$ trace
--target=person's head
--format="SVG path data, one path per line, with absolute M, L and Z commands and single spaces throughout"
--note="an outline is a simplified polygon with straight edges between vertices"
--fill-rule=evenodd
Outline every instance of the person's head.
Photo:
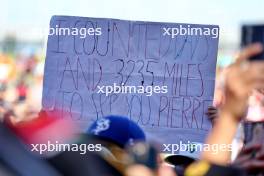
M 137 124 L 126 117 L 121 116 L 117 116 L 111 115 L 97 120 L 88 128 L 87 133 L 90 137 L 92 137 L 101 144 L 105 151 L 106 150 L 110 150 L 108 151 L 112 153 L 115 158 L 115 160 L 122 162 L 124 157 L 128 154 L 127 153 L 125 148 L 137 142 L 145 142 L 146 138 L 144 133 L 143 131 Z
M 126 117 L 118 116 L 111 115 L 97 120 L 91 125 L 87 131 L 87 133 L 94 136 L 98 138 L 115 144 L 123 148 L 127 145 L 133 144 L 134 142 L 141 141 L 145 141 L 146 139 L 144 132 L 136 123 Z

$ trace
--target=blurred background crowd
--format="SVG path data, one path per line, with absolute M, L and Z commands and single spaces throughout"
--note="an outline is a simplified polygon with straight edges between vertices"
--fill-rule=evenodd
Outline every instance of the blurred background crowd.
M 21 119 L 22 118 L 31 116 L 29 115 L 37 112 L 40 110 L 40 106 L 42 86 L 43 73 L 44 61 L 44 55 L 39 53 L 36 49 L 41 50 L 33 43 L 29 43 L 20 48 L 19 49 L 19 45 L 24 45 L 19 41 L 17 40 L 15 36 L 9 35 L 11 36 L 6 36 L 2 42 L 1 48 L 0 59 L 0 92 L 1 90 L 0 98 L 1 104 L 5 103 L 8 108 L 14 109 L 17 113 L 22 115 Z

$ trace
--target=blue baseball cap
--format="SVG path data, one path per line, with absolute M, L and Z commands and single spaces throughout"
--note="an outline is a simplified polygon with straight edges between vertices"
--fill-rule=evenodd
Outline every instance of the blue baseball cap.
M 96 120 L 90 127 L 87 131 L 88 134 L 92 135 L 101 139 L 109 141 L 114 143 L 122 147 L 124 147 L 127 145 L 133 145 L 134 141 L 145 141 L 146 139 L 145 135 L 142 129 L 134 122 L 126 117 L 118 116 L 110 115 L 112 116 L 107 116 L 103 118 Z

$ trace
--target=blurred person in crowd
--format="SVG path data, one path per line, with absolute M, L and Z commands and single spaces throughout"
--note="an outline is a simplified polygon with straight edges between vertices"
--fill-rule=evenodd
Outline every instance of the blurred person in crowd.
M 238 158 L 238 164 L 243 166 L 249 173 L 253 175 L 260 172 L 260 170 L 264 171 L 264 115 L 264 96 L 263 91 L 264 89 L 258 89 L 254 90 L 252 95 L 249 100 L 249 105 L 247 117 L 246 117 L 243 125 L 244 129 L 245 140 L 244 141 L 246 146 L 244 147 L 245 149 L 241 151 L 241 153 Z M 245 161 L 245 158 L 250 158 L 250 162 Z M 264 175 L 264 172 L 261 173 Z
M 0 85 L 0 122 L 4 121 L 5 116 L 6 117 L 11 117 L 11 118 L 15 117 L 12 115 L 14 114 L 13 109 L 12 103 L 7 102 L 5 97 L 6 95 L 7 88 L 5 84 L 1 84 L 3 85 Z
M 32 175 L 45 176 L 47 175 L 52 176 L 61 176 L 53 167 L 49 165 L 49 163 L 45 161 L 41 158 L 33 154 L 28 148 L 22 141 L 20 137 L 14 134 L 12 130 L 6 126 L 6 123 L 0 123 L 0 176 L 18 176 L 16 175 L 24 176 L 34 176 Z M 4 113 L 5 118 L 7 118 L 11 115 L 4 109 L 0 109 L 0 113 Z M 29 130 L 26 127 L 25 130 Z
M 115 168 L 94 152 L 88 152 L 84 155 L 80 155 L 80 152 L 64 151 L 45 152 L 45 156 L 38 153 L 32 153 L 30 146 L 33 144 L 44 144 L 48 141 L 54 143 L 55 140 L 65 144 L 70 143 L 77 140 L 80 137 L 74 138 L 76 132 L 68 122 L 60 118 L 48 115 L 46 112 L 42 111 L 37 118 L 31 121 L 24 121 L 15 124 L 7 120 L 10 118 L 6 117 L 5 123 L 0 123 L 0 170 L 1 176 L 11 176 L 15 175 L 28 176 L 42 175 L 57 176 L 63 175 L 68 176 L 78 175 L 79 176 L 106 176 L 104 175 L 113 176 L 123 176 Z
M 135 164 L 140 164 L 145 166 L 154 171 L 155 170 L 158 175 L 161 176 L 165 174 L 172 173 L 167 176 L 174 175 L 172 167 L 160 165 L 162 160 L 159 158 L 158 151 L 159 149 L 153 144 L 148 144 L 146 141 L 146 137 L 143 130 L 134 122 L 126 117 L 112 115 L 99 119 L 93 123 L 87 131 L 88 135 L 94 137 L 98 142 L 102 144 L 103 149 L 100 153 L 109 163 L 126 175 L 126 169 L 131 167 L 129 166 Z M 165 166 L 165 171 L 161 171 Z M 144 175 L 144 172 L 139 174 Z
M 26 86 L 24 79 L 23 81 L 23 77 L 20 81 L 19 79 L 16 89 L 18 97 L 17 102 L 18 102 L 20 103 L 25 101 L 27 97 L 27 93 L 28 89 L 27 84 Z
M 260 89 L 258 90 L 254 90 L 251 95 L 249 99 L 249 104 L 247 116 L 245 120 L 248 121 L 255 122 L 259 122 L 264 121 L 264 89 Z
M 137 141 L 145 141 L 146 137 L 144 131 L 134 122 L 126 117 L 121 116 L 117 116 L 111 115 L 112 116 L 107 116 L 99 119 L 94 122 L 89 128 L 86 133 L 95 136 L 96 138 L 105 140 L 113 143 L 123 148 L 127 145 L 132 144 Z
M 3 155 L 2 151 L 6 152 L 6 156 L 12 156 L 9 158 L 4 156 L 4 162 L 7 163 L 4 169 L 10 171 L 9 167 L 15 170 L 15 175 L 28 176 L 43 175 L 58 175 L 71 176 L 75 175 L 82 176 L 106 176 L 104 175 L 113 176 L 122 176 L 120 172 L 117 170 L 105 160 L 94 152 L 87 151 L 86 155 L 82 155 L 78 152 L 74 151 L 55 151 L 46 151 L 42 154 L 40 154 L 36 151 L 32 152 L 32 145 L 41 145 L 49 143 L 55 144 L 58 140 L 59 143 L 64 145 L 74 143 L 78 143 L 85 144 L 84 141 L 79 141 L 79 137 L 73 124 L 63 119 L 56 117 L 57 113 L 55 112 L 48 115 L 45 111 L 41 111 L 38 116 L 38 117 L 30 121 L 24 121 L 16 123 L 10 122 L 7 116 L 4 125 L 0 123 L 0 138 L 1 144 L 5 144 L 5 146 L 0 146 L 0 167 L 2 163 L 1 160 Z M 7 132 L 17 134 L 13 140 Z M 19 154 L 19 157 L 13 157 L 14 154 Z M 16 163 L 20 164 L 14 167 L 15 162 Z M 2 131 L 2 126 L 3 128 L 6 131 Z M 20 141 L 19 145 L 16 144 Z M 9 126 L 9 129 L 5 128 Z
M 3 106 L 1 107 L 5 106 L 5 100 L 6 88 L 7 90 L 6 84 L 0 84 L 0 106 Z
M 25 73 L 31 74 L 33 73 L 35 68 L 36 68 L 37 63 L 37 59 L 35 55 L 33 54 L 31 55 L 27 58 L 27 59 L 25 63 Z
M 236 63 L 229 67 L 228 74 L 226 74 L 225 89 L 225 102 L 222 106 L 219 113 L 219 118 L 216 123 L 214 127 L 207 140 L 207 144 L 231 144 L 236 132 L 239 123 L 245 116 L 247 109 L 248 95 L 255 89 L 260 89 L 264 88 L 264 63 L 260 61 L 253 62 L 249 62 L 248 59 L 252 56 L 257 54 L 263 50 L 262 45 L 258 44 L 254 44 L 244 49 L 240 54 L 239 58 Z M 220 150 L 215 154 L 210 151 L 204 151 L 201 158 L 202 160 L 199 166 L 199 162 L 191 167 L 189 171 L 187 169 L 187 175 L 194 175 L 192 170 L 201 168 L 205 168 L 201 175 L 205 175 L 209 172 L 211 167 L 209 163 L 213 163 L 217 165 L 224 166 L 228 165 L 230 162 L 230 151 Z M 204 164 L 203 161 L 206 161 L 207 164 Z
M 249 98 L 247 112 L 244 116 L 243 119 L 239 125 L 238 129 L 233 141 L 232 161 L 233 161 L 241 150 L 244 144 L 245 145 L 248 141 L 248 137 L 246 137 L 251 135 L 252 129 L 253 124 L 250 122 L 259 121 L 264 118 L 264 113 L 263 101 L 264 97 L 263 95 L 263 91 L 259 90 L 252 90 L 249 94 Z M 216 87 L 214 101 L 213 106 L 208 107 L 207 115 L 212 123 L 213 124 L 217 121 L 219 113 L 221 107 L 225 102 L 225 98 L 224 87 L 226 74 L 228 73 L 228 67 L 224 69 L 219 77 L 218 81 L 216 83 Z
M 260 176 L 263 175 L 264 165 L 264 159 L 263 144 L 260 143 L 256 141 L 255 143 L 249 143 L 244 146 L 241 151 L 238 155 L 234 162 L 230 165 L 232 165 L 236 167 L 241 168 L 246 171 L 248 175 L 256 175 Z M 262 170 L 262 174 L 260 174 L 261 172 Z
M 103 147 L 104 147 L 103 154 L 107 154 L 113 162 L 115 162 L 120 163 L 120 167 L 122 167 L 122 162 L 125 162 L 123 157 L 126 155 L 125 147 L 129 145 L 133 145 L 137 142 L 144 142 L 146 141 L 146 137 L 144 131 L 134 122 L 126 117 L 118 116 L 111 115 L 97 120 L 91 125 L 87 131 L 87 134 L 93 137 L 101 143 L 102 143 Z
M 26 114 L 30 114 L 35 115 L 39 112 L 41 108 L 41 104 L 40 101 L 42 92 L 42 88 L 43 70 L 44 66 L 40 59 L 36 57 L 37 56 L 33 54 L 27 55 L 19 54 L 17 60 L 18 64 L 17 68 L 18 66 L 19 77 L 16 78 L 16 92 L 17 96 L 16 101 L 18 103 L 17 105 L 21 104 L 21 103 L 28 107 L 26 110 Z
M 231 157 L 234 165 L 241 168 L 245 169 L 246 171 L 250 173 L 264 168 L 263 161 L 258 160 L 262 158 L 254 158 L 254 154 L 262 151 L 261 143 L 263 146 L 263 140 L 252 142 L 253 134 L 254 129 L 259 125 L 261 126 L 262 132 L 261 132 L 264 136 L 264 127 L 263 123 L 264 117 L 264 89 L 255 89 L 249 92 L 249 97 L 247 107 L 247 111 L 242 118 L 243 119 L 240 123 L 237 131 L 232 143 L 233 146 L 232 155 Z M 218 102 L 216 107 L 213 106 L 208 108 L 207 114 L 211 120 L 216 121 L 220 111 L 221 107 L 224 103 L 225 96 L 223 86 L 222 86 L 221 90 L 222 90 L 222 97 L 221 101 L 216 101 Z M 228 73 L 228 71 L 224 71 L 224 75 Z M 224 85 L 224 82 L 222 81 L 221 85 Z
M 7 82 L 11 80 L 16 74 L 15 64 L 12 58 L 7 55 L 1 55 L 0 53 L 0 84 L 7 84 Z
M 2 106 L 6 104 L 6 98 L 8 83 L 14 78 L 15 74 L 15 65 L 13 61 L 10 57 L 6 55 L 1 55 L 0 53 L 0 106 Z

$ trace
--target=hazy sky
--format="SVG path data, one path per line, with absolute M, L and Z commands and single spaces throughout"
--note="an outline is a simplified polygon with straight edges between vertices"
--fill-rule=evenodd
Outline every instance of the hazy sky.
M 237 41 L 239 36 L 239 25 L 245 22 L 264 22 L 264 0 L 220 0 L 218 1 L 208 0 L 127 0 L 55 0 L 0 0 L 0 8 L 1 12 L 0 19 L 0 36 L 12 32 L 23 38 L 31 37 L 22 32 L 27 31 L 32 28 L 43 28 L 48 26 L 51 15 L 68 15 L 94 17 L 100 17 L 115 18 L 131 20 L 141 20 L 167 22 L 195 23 L 210 24 L 216 24 L 220 25 L 220 33 L 221 41 Z

